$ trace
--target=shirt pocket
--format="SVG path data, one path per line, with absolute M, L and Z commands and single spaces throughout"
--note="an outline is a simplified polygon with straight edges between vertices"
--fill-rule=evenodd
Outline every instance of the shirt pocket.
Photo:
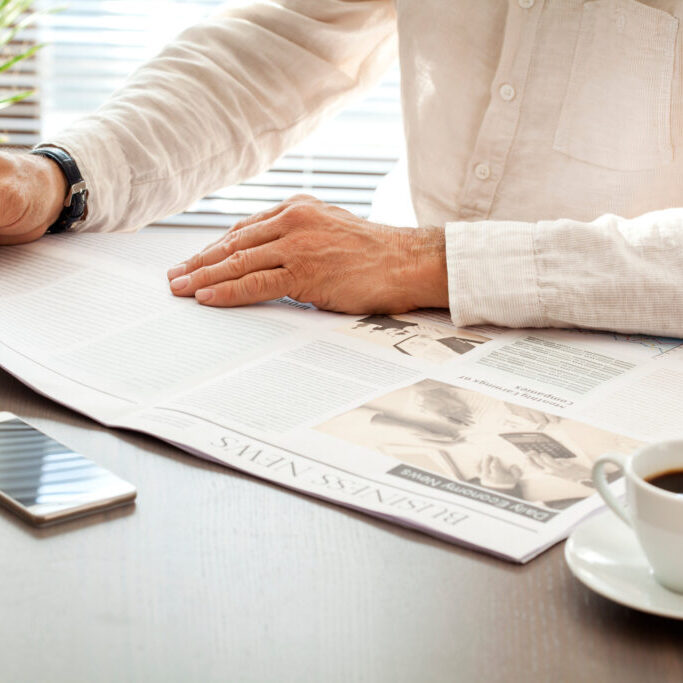
M 633 0 L 593 0 L 583 4 L 580 27 L 567 89 L 554 138 L 553 149 L 576 159 L 611 169 L 629 171 L 655 168 L 673 160 L 670 117 L 673 72 L 678 19 L 668 13 Z

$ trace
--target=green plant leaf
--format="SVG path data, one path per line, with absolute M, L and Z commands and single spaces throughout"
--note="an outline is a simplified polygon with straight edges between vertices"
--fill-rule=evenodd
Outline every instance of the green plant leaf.
M 1 110 L 17 102 L 25 99 L 29 97 L 35 93 L 35 90 L 28 90 L 26 91 L 21 91 L 10 96 L 0 99 L 0 110 Z
M 46 45 L 44 44 L 38 44 L 31 47 L 20 54 L 12 58 L 0 65 L 0 73 L 6 71 L 17 63 L 24 60 L 29 58 Z
M 26 49 L 19 45 L 20 53 L 12 55 L 8 47 L 14 47 L 15 40 L 22 31 L 36 24 L 40 17 L 62 11 L 64 7 L 60 6 L 36 10 L 32 10 L 35 0 L 0 0 L 0 49 L 11 54 L 4 54 L 4 62 L 0 56 L 0 73 L 5 72 L 21 62 L 32 57 L 46 45 L 42 44 L 31 45 Z M 4 109 L 35 94 L 35 90 L 25 90 L 12 93 L 11 91 L 5 96 L 0 95 L 0 110 Z M 7 136 L 0 134 L 0 144 L 7 142 Z
M 29 10 L 33 4 L 34 0 L 8 0 L 2 5 L 0 5 L 0 26 L 9 26 L 15 23 L 21 15 Z
M 35 11 L 28 15 L 11 27 L 7 27 L 0 22 L 0 29 L 4 27 L 4 31 L 0 36 L 0 48 L 10 43 L 17 35 L 17 34 L 33 25 L 42 17 L 64 11 L 64 5 L 59 7 L 49 8 L 41 10 Z

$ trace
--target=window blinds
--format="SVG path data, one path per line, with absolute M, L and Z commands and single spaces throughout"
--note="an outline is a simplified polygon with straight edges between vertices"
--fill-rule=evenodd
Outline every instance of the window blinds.
M 38 40 L 49 44 L 32 63 L 24 65 L 20 71 L 5 77 L 13 88 L 39 86 L 39 96 L 6 111 L 3 125 L 14 144 L 31 145 L 96 107 L 140 64 L 153 55 L 169 40 L 185 27 L 201 19 L 216 8 L 227 3 L 223 0 L 69 0 L 65 10 L 45 18 L 38 32 L 24 34 L 24 40 Z M 229 225 L 242 217 L 261 210 L 298 192 L 307 192 L 364 216 L 368 214 L 374 189 L 401 154 L 403 141 L 400 111 L 398 69 L 394 69 L 365 99 L 354 104 L 325 125 L 303 144 L 277 161 L 270 171 L 236 186 L 225 188 L 202 200 L 183 214 L 164 220 L 162 225 L 215 227 Z M 54 6 L 57 0 L 41 0 L 40 7 Z

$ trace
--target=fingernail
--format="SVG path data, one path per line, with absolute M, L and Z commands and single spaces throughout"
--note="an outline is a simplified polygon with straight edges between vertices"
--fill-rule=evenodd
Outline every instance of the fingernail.
M 190 280 L 190 276 L 184 276 L 172 280 L 170 284 L 172 289 L 175 291 L 178 291 L 183 289 L 189 284 Z
M 172 280 L 180 276 L 185 274 L 187 267 L 185 264 L 180 264 L 175 266 L 168 270 L 167 275 L 170 280 Z
M 200 303 L 207 303 L 213 298 L 214 294 L 214 290 L 210 289 L 199 289 L 195 294 L 195 299 Z

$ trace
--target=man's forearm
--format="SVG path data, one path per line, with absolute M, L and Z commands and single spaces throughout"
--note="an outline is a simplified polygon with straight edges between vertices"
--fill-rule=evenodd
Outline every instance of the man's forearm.
M 513 327 L 576 327 L 683 337 L 683 209 L 668 209 L 629 219 L 608 214 L 588 223 L 567 219 L 537 223 L 494 221 L 449 224 L 446 229 L 452 316 L 456 325 L 490 324 Z
M 376 81 L 395 56 L 395 22 L 393 3 L 388 0 L 339 1 L 321 0 L 315 3 L 258 3 L 251 7 L 231 10 L 190 28 L 132 76 L 124 87 L 95 113 L 45 142 L 64 148 L 74 157 L 90 189 L 88 217 L 77 229 L 97 231 L 132 230 L 186 208 L 197 199 L 221 187 L 236 183 L 268 168 L 275 159 L 309 133 L 318 122 L 353 93 Z

